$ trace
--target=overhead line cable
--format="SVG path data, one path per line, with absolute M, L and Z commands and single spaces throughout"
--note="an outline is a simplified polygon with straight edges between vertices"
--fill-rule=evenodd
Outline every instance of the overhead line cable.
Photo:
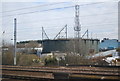
M 65 7 L 61 7 L 49 9 L 38 11 L 34 11 L 23 13 L 16 14 L 3 16 L 4 17 L 16 15 L 23 15 L 33 13 L 42 12 L 54 10 L 62 9 L 71 8 L 75 6 L 67 6 Z M 79 5 L 81 6 L 88 5 L 97 4 L 104 3 L 102 2 L 97 2 L 99 3 L 94 3 Z
M 31 8 L 42 7 L 46 6 L 59 4 L 63 3 L 67 3 L 65 2 L 61 2 L 57 3 L 45 4 L 42 5 L 29 7 L 23 8 L 13 10 L 3 11 L 5 12 L 0 12 L 0 13 L 9 12 L 17 11 L 27 9 Z M 86 5 L 99 4 L 104 2 L 98 2 L 94 3 L 86 4 L 79 5 L 82 6 Z
M 19 23 L 18 21 L 18 24 L 21 24 L 32 23 L 30 22 L 34 23 L 41 22 L 42 20 L 42 22 L 50 20 L 50 21 L 53 20 L 64 19 L 73 18 L 75 17 L 65 17 L 61 18 L 55 18 L 51 19 L 39 20 L 38 20 L 27 22 L 20 23 L 22 22 Z M 104 15 L 118 13 L 116 12 L 110 12 L 106 13 L 96 14 L 87 15 L 79 16 L 82 17 L 95 16 L 100 15 Z M 11 22 L 10 24 L 12 24 Z
M 70 6 L 68 7 L 56 8 L 49 9 L 38 11 L 34 11 L 23 13 L 15 14 L 3 16 L 4 17 L 16 15 L 23 15 L 32 13 L 43 12 L 55 10 L 68 8 L 74 7 L 75 6 Z
M 104 15 L 116 13 L 118 12 L 109 12 L 107 13 L 95 14 L 87 15 L 79 16 L 82 17 L 86 17 L 91 16 Z M 62 17 L 64 18 L 59 18 L 47 19 L 43 20 L 35 21 L 35 23 L 41 21 L 43 22 L 44 21 L 53 20 L 64 19 L 73 18 L 75 17 Z M 33 21 L 30 22 L 34 23 Z M 18 24 L 20 24 L 19 22 Z M 29 23 L 29 22 L 28 21 L 28 23 Z
M 12 10 L 5 11 L 1 12 L 0 13 L 10 12 L 22 10 L 31 8 L 42 7 L 52 5 L 61 4 L 62 3 L 66 3 L 64 2 L 61 2 L 57 3 L 45 4 L 42 5 L 29 7 L 23 8 Z

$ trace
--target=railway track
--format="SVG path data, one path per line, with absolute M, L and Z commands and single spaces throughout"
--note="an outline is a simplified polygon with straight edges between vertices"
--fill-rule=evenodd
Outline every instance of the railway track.
M 90 67 L 86 66 L 72 67 L 38 67 L 22 66 L 7 66 L 3 65 L 1 69 L 3 74 L 2 74 L 5 79 L 5 77 L 9 78 L 7 77 L 12 78 L 10 77 L 15 78 L 19 78 L 19 79 L 24 77 L 24 79 L 42 79 L 40 78 L 45 79 L 62 79 L 60 78 L 71 79 L 69 78 L 73 79 L 78 78 L 76 79 L 80 78 L 79 79 L 83 78 L 88 79 L 104 79 L 115 80 L 119 80 L 120 78 L 119 79 L 120 75 L 120 71 L 119 68 L 114 68 L 116 67 L 111 68 L 107 67 Z
M 26 69 L 39 70 L 62 70 L 75 71 L 93 71 L 97 72 L 95 71 L 100 72 L 112 72 L 116 73 L 119 72 L 120 68 L 116 67 L 118 68 L 113 67 L 115 68 L 111 68 L 101 67 L 103 68 L 99 67 L 84 67 L 86 66 L 78 67 L 37 67 L 23 66 L 2 66 L 2 69 L 6 69 L 4 68 L 11 69 Z

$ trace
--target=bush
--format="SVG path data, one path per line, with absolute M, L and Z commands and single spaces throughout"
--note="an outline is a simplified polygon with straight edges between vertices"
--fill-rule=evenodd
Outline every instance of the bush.
M 48 56 L 50 57 L 45 58 L 45 65 L 48 65 L 46 66 L 51 65 L 49 66 L 57 65 L 57 59 L 54 57 Z

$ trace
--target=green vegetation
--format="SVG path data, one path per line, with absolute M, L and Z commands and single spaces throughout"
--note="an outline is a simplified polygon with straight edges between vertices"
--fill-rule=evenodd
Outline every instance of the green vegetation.
M 52 56 L 49 56 L 45 58 L 45 64 L 46 66 L 50 66 L 57 65 L 57 59 L 56 58 Z

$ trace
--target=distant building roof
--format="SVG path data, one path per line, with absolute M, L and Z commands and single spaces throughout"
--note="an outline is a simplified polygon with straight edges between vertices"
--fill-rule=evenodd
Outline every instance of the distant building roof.
M 101 49 L 106 49 L 111 48 L 109 49 L 114 48 L 118 48 L 119 44 L 118 40 L 116 39 L 103 39 L 100 44 L 99 47 Z

